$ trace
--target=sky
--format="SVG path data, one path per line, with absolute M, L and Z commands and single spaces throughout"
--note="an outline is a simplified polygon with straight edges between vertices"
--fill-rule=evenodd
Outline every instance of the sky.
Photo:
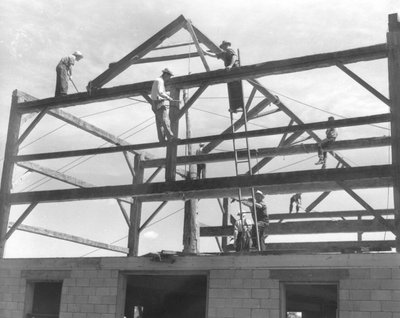
M 190 0 L 148 0 L 144 1 L 126 0 L 107 1 L 103 0 L 68 1 L 20 0 L 2 0 L 0 4 L 0 132 L 0 159 L 3 159 L 12 91 L 17 89 L 39 98 L 53 97 L 55 85 L 55 68 L 60 58 L 78 50 L 84 53 L 84 59 L 78 62 L 73 69 L 73 79 L 79 92 L 85 91 L 86 84 L 107 69 L 109 63 L 119 60 L 182 14 L 215 43 L 228 39 L 234 49 L 239 49 L 242 65 L 337 51 L 378 44 L 386 42 L 388 14 L 399 12 L 399 2 L 395 0 L 340 0 L 332 1 L 310 0 L 251 0 Z M 260 78 L 261 83 L 276 95 L 306 123 L 325 120 L 330 115 L 340 118 L 363 116 L 389 112 L 387 107 L 337 68 L 332 67 L 304 72 Z M 126 246 L 127 226 L 114 199 L 50 204 L 39 204 L 23 223 L 117 245 Z M 71 107 L 64 110 L 133 143 L 156 141 L 154 118 L 149 105 L 140 98 L 135 98 Z M 114 185 L 131 183 L 131 176 L 122 154 L 111 154 L 102 156 L 43 161 L 38 163 L 99 186 L 109 184 Z M 21 146 L 20 153 L 28 153 L 89 148 L 109 145 L 95 137 L 68 126 L 46 115 Z M 112 256 L 121 254 L 17 231 L 8 240 L 5 257 L 59 257 Z M 183 201 L 174 201 L 167 204 L 141 236 L 139 254 L 167 250 L 182 251 Z M 215 85 L 207 89 L 190 110 L 192 137 L 220 133 L 230 124 L 225 85 Z M 176 75 L 203 72 L 204 68 L 197 57 L 178 61 L 135 65 L 110 82 L 105 87 L 151 80 L 159 76 L 162 69 L 168 66 Z M 387 60 L 351 64 L 347 66 L 383 94 L 388 97 Z M 17 167 L 14 172 L 14 191 L 26 191 L 71 188 L 67 184 L 52 181 Z M 316 154 L 275 158 L 261 173 L 315 169 Z M 390 148 L 378 148 L 339 153 L 354 166 L 390 163 Z M 339 140 L 390 135 L 387 123 L 376 126 L 367 126 L 339 129 Z M 340 190 L 332 194 L 317 207 L 318 211 L 361 209 L 361 207 Z M 374 208 L 392 208 L 392 189 L 356 191 Z M 218 225 L 221 221 L 221 213 L 215 200 L 200 200 L 198 217 L 201 224 Z M 290 119 L 279 113 L 252 121 L 248 126 L 253 129 L 287 125 Z M 289 195 L 269 195 L 267 199 L 269 213 L 287 212 Z M 209 164 L 208 173 L 210 177 L 235 175 L 233 164 Z M 251 139 L 251 147 L 269 147 L 277 144 L 279 136 Z M 183 30 L 165 41 L 165 45 L 192 41 L 189 34 Z M 201 238 L 200 252 L 217 252 L 216 240 Z M 190 47 L 153 52 L 148 56 L 154 56 L 193 52 L 195 48 Z M 143 221 L 151 214 L 160 202 L 143 204 Z M 9 221 L 15 221 L 27 206 L 14 206 Z M 302 197 L 305 206 L 313 201 L 320 193 L 307 193 Z M 206 57 L 211 69 L 222 68 L 221 61 Z M 232 149 L 231 143 L 223 142 L 215 151 L 224 151 Z M 286 241 L 305 239 L 297 236 L 277 238 Z M 162 148 L 151 152 L 159 157 L 165 156 Z M 181 120 L 180 137 L 185 138 L 184 122 Z M 390 238 L 389 234 L 380 232 L 376 239 Z M 245 97 L 249 96 L 251 88 L 244 84 Z M 345 237 L 327 236 L 320 239 L 341 239 Z M 334 167 L 336 162 L 331 158 L 327 167 Z M 322 139 L 325 132 L 317 131 Z M 261 95 L 257 94 L 255 100 L 259 102 Z

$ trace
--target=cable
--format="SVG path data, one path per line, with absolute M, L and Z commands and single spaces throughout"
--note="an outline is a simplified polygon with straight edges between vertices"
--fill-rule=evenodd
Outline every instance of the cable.
M 181 208 L 169 214 L 163 218 L 147 225 L 147 228 L 160 222 L 173 215 L 184 209 L 185 208 Z

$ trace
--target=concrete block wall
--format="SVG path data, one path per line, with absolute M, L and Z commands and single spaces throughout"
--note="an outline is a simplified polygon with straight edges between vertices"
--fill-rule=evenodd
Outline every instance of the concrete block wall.
M 400 318 L 400 264 L 397 264 L 397 267 L 391 268 L 373 268 L 349 269 L 349 278 L 340 282 L 339 299 L 340 318 Z
M 123 302 L 121 298 L 121 277 L 127 273 L 137 274 L 168 273 L 176 275 L 186 272 L 208 275 L 207 316 L 211 318 L 282 318 L 280 282 L 289 282 L 298 272 L 312 274 L 304 280 L 310 282 L 321 281 L 327 274 L 338 275 L 338 298 L 339 318 L 400 318 L 400 254 L 354 254 L 350 255 L 277 255 L 193 256 L 177 257 L 174 263 L 155 262 L 145 257 L 126 257 L 71 259 L 10 259 L 0 260 L 0 318 L 24 318 L 27 285 L 30 280 L 63 280 L 60 313 L 60 318 L 122 318 Z
M 280 318 L 279 281 L 269 279 L 269 270 L 265 269 L 257 269 L 251 270 L 241 269 L 239 270 L 211 270 L 209 276 L 209 289 L 208 312 L 208 317 L 213 318 L 237 317 L 266 318 Z

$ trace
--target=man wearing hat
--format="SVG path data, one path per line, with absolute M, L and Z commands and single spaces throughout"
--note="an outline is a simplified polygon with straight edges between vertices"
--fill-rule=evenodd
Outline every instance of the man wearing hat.
M 79 51 L 75 51 L 75 52 L 68 56 L 62 58 L 58 64 L 56 68 L 56 72 L 57 76 L 56 79 L 56 83 L 55 96 L 62 96 L 67 95 L 68 91 L 68 81 L 72 79 L 72 67 L 75 63 L 75 61 L 79 61 L 83 58 L 83 54 Z
M 220 59 L 224 61 L 224 65 L 227 70 L 229 70 L 233 67 L 235 67 L 239 66 L 239 64 L 237 56 L 234 50 L 230 48 L 231 44 L 230 42 L 226 41 L 222 41 L 222 42 L 219 47 L 223 50 L 219 53 L 213 53 L 205 51 L 203 51 L 206 55 Z
M 265 195 L 262 191 L 258 190 L 255 193 L 255 203 L 257 222 L 256 221 L 253 212 L 252 214 L 254 223 L 257 224 L 258 231 L 259 235 L 259 242 L 257 242 L 257 235 L 256 228 L 253 224 L 252 234 L 253 246 L 259 246 L 261 251 L 265 251 L 266 249 L 265 240 L 267 236 L 267 228 L 269 224 L 269 218 L 267 212 L 267 207 L 264 201 Z M 253 208 L 253 201 L 252 197 L 241 201 L 244 205 Z M 236 202 L 236 199 L 231 200 Z
M 249 251 L 251 246 L 251 236 L 252 228 L 253 224 L 252 224 L 251 220 L 247 219 L 245 213 L 248 213 L 246 212 L 239 213 L 237 214 L 237 218 L 234 225 L 234 243 L 235 251 L 239 252 L 242 251 Z
M 333 143 L 337 137 L 338 135 L 337 129 L 334 127 L 329 127 L 326 131 L 326 138 L 321 141 L 318 145 L 318 151 L 319 161 L 315 163 L 317 165 L 322 164 L 322 165 L 323 170 L 326 166 L 326 164 L 327 152 L 323 150 L 323 148 Z M 328 122 L 330 122 L 334 121 L 334 118 L 335 117 L 331 116 L 328 118 Z
M 198 164 L 197 165 L 197 179 L 201 179 L 206 178 L 206 164 L 204 163 L 200 163 Z M 205 145 L 204 143 L 200 143 L 199 146 L 199 147 L 196 152 L 196 156 L 197 155 L 205 154 L 203 152 L 203 149 Z
M 167 140 L 171 140 L 175 138 L 172 131 L 171 132 L 169 115 L 167 109 L 167 101 L 174 101 L 166 91 L 164 82 L 172 77 L 173 73 L 167 68 L 162 71 L 162 75 L 158 78 L 154 80 L 152 87 L 151 93 L 152 105 L 152 109 L 155 114 L 157 129 L 158 138 L 161 143 Z

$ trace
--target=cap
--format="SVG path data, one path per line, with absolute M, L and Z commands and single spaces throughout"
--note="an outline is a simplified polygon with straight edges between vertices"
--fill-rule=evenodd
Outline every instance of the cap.
M 71 54 L 75 56 L 81 56 L 79 57 L 83 58 L 83 54 L 79 51 L 75 51 L 75 52 Z
M 222 48 L 224 46 L 231 46 L 231 43 L 227 41 L 224 40 L 224 42 L 223 40 L 219 47 Z
M 171 76 L 175 75 L 167 68 L 166 68 L 162 70 L 162 73 L 166 73 L 171 75 Z
M 334 118 L 335 117 L 332 116 L 328 117 L 328 120 L 334 120 Z
M 259 190 L 257 190 L 256 193 L 257 194 L 261 195 L 264 199 L 266 195 L 261 191 Z
M 202 147 L 206 144 L 204 143 L 200 143 L 199 146 Z

